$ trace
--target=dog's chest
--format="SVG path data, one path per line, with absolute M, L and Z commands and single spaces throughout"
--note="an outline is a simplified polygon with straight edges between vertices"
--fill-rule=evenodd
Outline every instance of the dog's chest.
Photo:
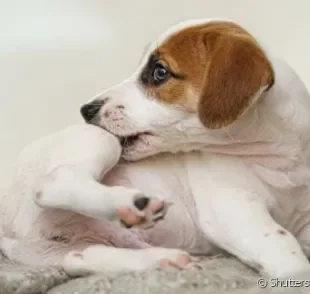
M 106 175 L 103 181 L 105 184 L 113 186 L 118 185 L 137 188 L 147 195 L 154 197 L 159 197 L 169 201 L 182 203 L 192 210 L 194 209 L 194 204 L 192 200 L 190 189 L 188 183 L 186 171 L 182 155 L 174 157 L 164 155 L 136 162 L 125 163 L 121 163 Z

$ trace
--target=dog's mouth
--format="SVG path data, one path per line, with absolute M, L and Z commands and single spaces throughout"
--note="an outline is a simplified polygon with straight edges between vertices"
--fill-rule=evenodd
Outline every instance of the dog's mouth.
M 126 136 L 118 136 L 120 143 L 123 148 L 127 148 L 132 146 L 136 143 L 141 140 L 143 140 L 143 138 L 147 136 L 151 136 L 153 135 L 149 132 L 141 132 L 143 133 L 138 133 Z

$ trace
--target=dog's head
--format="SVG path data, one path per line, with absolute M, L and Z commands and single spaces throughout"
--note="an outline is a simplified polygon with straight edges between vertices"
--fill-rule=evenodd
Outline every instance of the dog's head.
M 103 92 L 81 108 L 82 114 L 86 121 L 100 126 L 121 138 L 124 143 L 124 151 L 123 155 L 126 159 L 135 160 L 161 152 L 173 152 L 200 149 L 207 145 L 225 141 L 227 134 L 224 130 L 242 118 L 249 108 L 257 102 L 263 92 L 268 90 L 274 83 L 274 74 L 272 66 L 265 54 L 257 42 L 246 30 L 234 23 L 227 21 L 205 21 L 186 22 L 172 28 L 152 44 L 143 61 L 136 72 L 128 79 L 116 86 Z

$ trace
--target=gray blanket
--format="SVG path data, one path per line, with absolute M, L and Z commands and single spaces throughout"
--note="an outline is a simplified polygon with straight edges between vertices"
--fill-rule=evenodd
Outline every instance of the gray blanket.
M 13 265 L 3 258 L 0 260 L 0 294 L 22 293 L 75 294 L 84 293 L 89 294 L 98 293 L 121 294 L 175 294 L 205 294 L 210 293 L 219 294 L 224 293 L 247 294 L 270 293 L 310 293 L 310 287 L 273 287 L 259 288 L 258 283 L 259 275 L 232 257 L 222 256 L 208 257 L 202 258 L 197 267 L 185 270 L 161 269 L 154 269 L 143 272 L 115 274 L 109 273 L 74 279 L 70 279 L 61 269 L 53 267 L 47 268 L 37 269 L 20 265 Z M 310 273 L 305 273 L 297 278 L 302 279 L 310 278 Z

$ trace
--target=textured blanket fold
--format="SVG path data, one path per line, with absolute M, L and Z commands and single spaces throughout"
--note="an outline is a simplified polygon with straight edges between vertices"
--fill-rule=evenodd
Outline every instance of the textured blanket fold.
M 98 293 L 121 294 L 198 294 L 205 294 L 209 293 L 216 294 L 226 293 L 245 294 L 272 293 L 310 293 L 310 288 L 302 287 L 273 287 L 260 288 L 257 282 L 260 276 L 237 260 L 231 257 L 223 256 L 202 258 L 198 267 L 180 271 L 169 269 L 154 269 L 142 272 L 115 274 L 109 273 L 74 279 L 70 279 L 61 269 L 54 267 L 37 269 L 20 265 L 13 265 L 4 259 L 0 260 L 0 294 L 23 293 L 21 294 L 34 293 L 63 294 L 89 294 Z M 300 279 L 310 278 L 310 273 L 305 273 L 304 276 L 297 277 Z

